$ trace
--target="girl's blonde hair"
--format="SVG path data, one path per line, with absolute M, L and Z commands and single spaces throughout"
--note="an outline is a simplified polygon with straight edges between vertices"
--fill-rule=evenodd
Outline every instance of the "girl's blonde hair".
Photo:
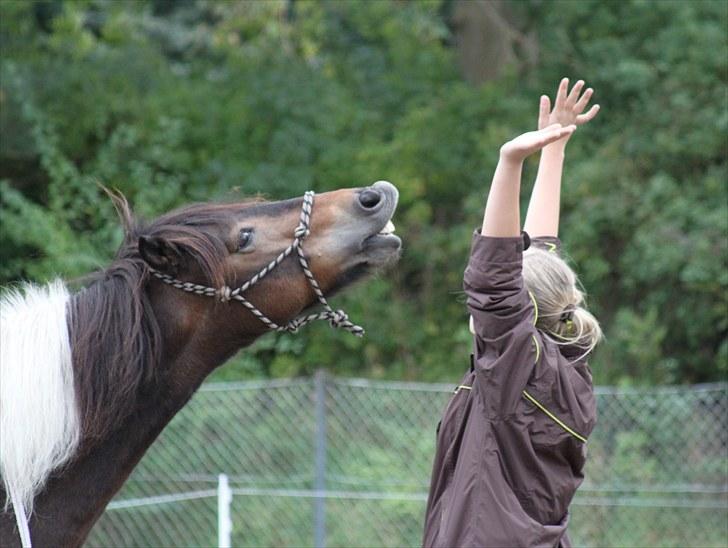
M 523 277 L 525 285 L 535 302 L 537 309 L 536 327 L 552 336 L 558 344 L 573 344 L 584 348 L 584 356 L 592 351 L 603 337 L 598 320 L 585 308 L 585 294 L 581 289 L 577 276 L 564 260 L 556 253 L 531 246 L 523 253 Z

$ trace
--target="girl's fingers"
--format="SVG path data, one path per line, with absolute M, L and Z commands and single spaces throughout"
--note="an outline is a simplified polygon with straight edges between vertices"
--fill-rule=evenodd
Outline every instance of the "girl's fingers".
M 592 107 L 586 114 L 578 115 L 576 118 L 576 123 L 579 125 L 583 124 L 591 120 L 596 116 L 600 109 L 599 104 L 592 106 Z
M 593 88 L 588 88 L 581 97 L 576 103 L 573 108 L 574 112 L 578 114 L 582 112 L 587 105 L 593 94 Z
M 539 142 L 538 148 L 542 148 L 569 135 L 575 130 L 570 126 L 570 128 L 563 128 L 547 135 Z
M 557 123 L 549 126 L 538 131 L 533 131 L 519 136 L 507 143 L 502 147 L 501 151 L 519 157 L 524 158 L 533 153 L 556 141 L 573 133 L 576 129 L 576 125 L 562 126 Z
M 569 81 L 569 78 L 563 78 L 560 83 L 558 88 L 557 95 L 555 99 L 555 108 L 559 108 L 564 105 L 566 100 Z
M 538 140 L 538 148 L 540 148 L 571 134 L 576 130 L 576 125 L 563 126 L 563 127 L 558 124 L 553 125 L 548 127 L 547 130 L 543 131 Z
M 537 132 L 534 132 L 534 137 L 536 140 L 549 138 L 553 135 L 558 134 L 563 128 L 562 124 L 555 123 L 548 126 Z
M 579 80 L 573 87 L 566 100 L 566 105 L 574 105 L 579 97 L 580 92 L 584 85 L 584 80 Z
M 574 124 L 560 128 L 556 129 L 548 136 L 553 136 L 557 139 L 570 134 L 574 132 L 576 128 Z
M 548 96 L 542 95 L 540 99 L 538 125 L 538 129 L 543 129 L 547 125 L 550 112 L 550 100 Z

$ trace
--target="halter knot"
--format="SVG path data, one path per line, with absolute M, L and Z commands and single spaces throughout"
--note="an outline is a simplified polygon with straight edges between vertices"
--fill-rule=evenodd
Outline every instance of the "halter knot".
M 224 303 L 230 301 L 232 294 L 232 289 L 225 285 L 221 286 L 216 292 L 218 297 L 220 301 Z
M 332 327 L 336 328 L 340 327 L 348 322 L 348 315 L 342 310 L 340 309 L 333 312 L 330 317 L 329 323 Z
M 288 332 L 292 334 L 296 334 L 303 323 L 300 319 L 297 318 L 292 320 L 285 326 L 278 329 L 280 331 L 284 331 Z
M 307 225 L 301 224 L 295 229 L 294 234 L 294 236 L 299 239 L 303 239 L 307 237 L 310 233 L 310 230 Z

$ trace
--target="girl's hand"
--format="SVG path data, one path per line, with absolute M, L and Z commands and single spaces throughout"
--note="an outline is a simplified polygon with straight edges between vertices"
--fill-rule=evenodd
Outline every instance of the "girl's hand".
M 501 158 L 507 161 L 516 162 L 522 162 L 525 158 L 541 149 L 547 145 L 563 138 L 567 139 L 576 129 L 576 125 L 572 124 L 565 127 L 558 123 L 554 123 L 544 128 L 523 134 L 504 144 L 500 150 Z
M 586 114 L 581 114 L 588 104 L 593 92 L 593 88 L 588 88 L 581 94 L 585 81 L 579 80 L 567 95 L 569 82 L 568 78 L 563 78 L 559 85 L 553 110 L 551 110 L 549 97 L 545 95 L 541 96 L 538 124 L 538 128 L 542 129 L 556 123 L 566 126 L 571 125 L 582 125 L 595 117 L 600 109 L 599 105 L 593 105 Z

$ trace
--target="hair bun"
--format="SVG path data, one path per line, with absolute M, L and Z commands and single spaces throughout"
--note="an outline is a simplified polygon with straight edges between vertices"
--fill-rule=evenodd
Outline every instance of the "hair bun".
M 563 322 L 567 322 L 573 320 L 573 315 L 576 308 L 574 304 L 568 304 L 564 309 L 560 316 L 559 321 Z

